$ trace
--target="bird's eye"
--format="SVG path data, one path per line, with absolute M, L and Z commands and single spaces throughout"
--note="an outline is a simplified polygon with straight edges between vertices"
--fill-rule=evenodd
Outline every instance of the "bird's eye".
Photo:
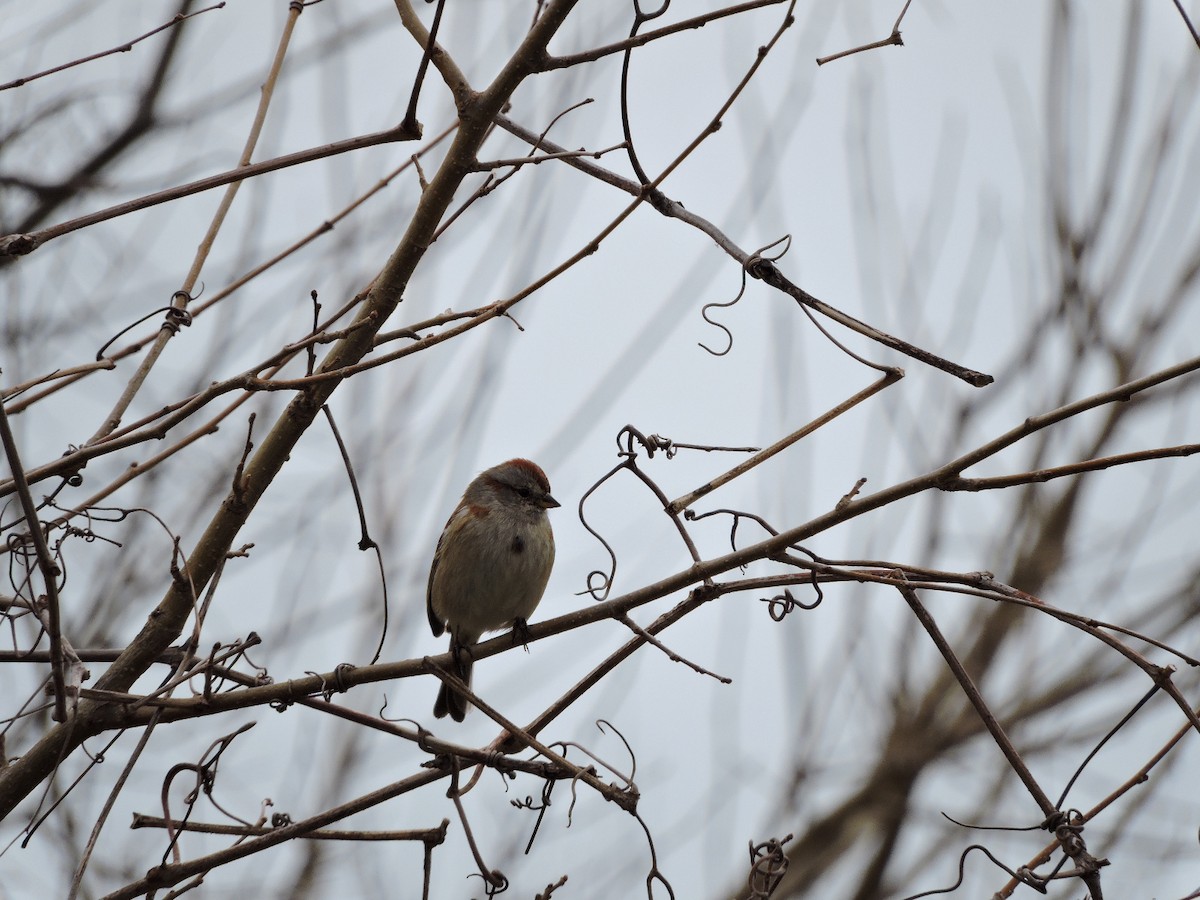
M 531 492 L 529 488 L 525 487 L 517 488 L 517 492 L 522 498 L 527 499 L 531 496 Z

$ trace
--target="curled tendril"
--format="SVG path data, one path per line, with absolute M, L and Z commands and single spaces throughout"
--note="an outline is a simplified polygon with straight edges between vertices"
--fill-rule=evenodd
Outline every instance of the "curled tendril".
M 750 843 L 750 871 L 748 879 L 749 895 L 754 900 L 766 900 L 775 890 L 788 869 L 789 859 L 783 849 L 784 845 L 793 839 L 794 835 L 790 833 L 781 840 L 772 838 L 757 845 Z
M 760 598 L 760 602 L 768 603 L 768 613 L 773 621 L 780 622 L 788 615 L 796 609 L 808 611 L 817 608 L 823 600 L 823 593 L 816 582 L 814 573 L 813 585 L 817 595 L 811 602 L 807 603 L 797 600 L 790 590 L 786 589 L 783 594 L 768 598 Z
M 647 448 L 648 455 L 652 455 L 653 449 L 659 449 L 663 450 L 668 460 L 672 459 L 678 454 L 678 449 L 670 438 L 663 437 L 657 434 L 651 434 L 648 439 L 654 445 Z
M 348 663 L 341 663 L 334 669 L 332 683 L 315 671 L 306 670 L 305 674 L 321 679 L 321 687 L 320 692 L 325 702 L 331 702 L 333 695 L 337 693 L 343 693 L 347 691 L 348 687 L 345 681 L 345 676 L 348 672 L 353 670 L 354 666 Z
M 690 521 L 698 521 L 716 515 L 730 515 L 733 520 L 730 533 L 730 546 L 735 552 L 738 548 L 736 538 L 739 525 L 742 519 L 747 519 L 753 521 L 773 536 L 778 536 L 779 531 L 775 528 L 762 517 L 756 514 L 728 508 L 719 508 L 702 513 L 698 513 L 691 509 L 684 510 L 684 518 Z
M 666 891 L 670 900 L 675 900 L 675 893 L 672 886 L 659 869 L 656 848 L 649 828 L 640 814 L 634 811 L 632 815 L 644 831 L 651 860 L 651 866 L 646 878 L 647 897 L 654 899 L 653 885 L 656 881 L 662 885 Z
M 84 480 L 81 471 L 83 464 L 72 472 L 64 474 L 63 478 L 65 483 L 72 487 L 78 487 L 82 485 Z M 79 450 L 80 448 L 73 444 L 69 444 L 67 450 L 63 452 L 62 456 L 67 457 Z
M 545 787 L 554 785 L 554 781 L 547 781 L 543 788 L 542 796 L 540 801 L 534 799 L 531 795 L 527 795 L 523 798 L 516 798 L 509 801 L 511 806 L 517 809 L 523 809 L 533 811 L 539 811 L 544 809 L 550 805 L 550 801 Z
M 467 878 L 479 878 L 483 881 L 485 886 L 484 891 L 487 897 L 491 897 L 506 892 L 509 886 L 507 878 L 498 870 L 494 870 L 486 875 L 482 873 L 472 873 Z
M 748 273 L 761 262 L 776 262 L 789 251 L 791 243 L 791 235 L 785 236 L 757 250 L 747 258 L 741 269 L 741 282 L 739 290 L 733 299 L 724 302 L 718 301 L 710 302 L 701 307 L 702 318 L 709 324 L 718 328 L 725 333 L 728 342 L 726 348 L 720 351 L 714 350 L 702 342 L 698 345 L 714 356 L 724 356 L 731 351 L 734 341 L 733 335 L 729 328 L 722 323 L 710 317 L 709 310 L 716 308 L 729 308 L 737 304 L 743 298 L 746 289 Z M 773 255 L 767 255 L 768 251 L 782 244 L 783 248 Z
M 708 452 L 719 451 L 742 452 L 746 451 L 755 452 L 758 448 L 716 446 L 677 442 L 671 438 L 656 434 L 646 435 L 632 425 L 624 425 L 617 434 L 616 439 L 619 457 L 634 458 L 638 454 L 634 448 L 635 443 L 644 450 L 648 458 L 653 458 L 656 452 L 662 451 L 668 460 L 674 459 L 681 448 Z
M 165 313 L 165 318 L 161 328 L 169 331 L 173 334 L 177 334 L 181 328 L 190 326 L 192 322 L 192 317 L 185 307 L 174 305 L 174 301 L 181 300 L 185 305 L 197 299 L 181 289 L 172 296 L 172 305 L 157 308 L 123 328 L 109 339 L 97 352 L 95 357 L 96 361 L 100 361 L 104 358 L 104 354 L 110 346 L 131 330 L 159 313 Z
M 584 505 L 589 497 L 618 472 L 632 465 L 632 455 L 629 455 L 600 479 L 581 497 L 578 506 L 578 517 L 584 528 L 599 541 L 609 555 L 611 564 L 608 573 L 598 570 L 592 570 L 587 577 L 585 590 L 577 593 L 577 595 L 587 594 L 599 602 L 604 601 L 609 595 L 617 568 L 617 557 L 612 547 L 587 521 L 584 515 Z
M 656 451 L 664 451 L 669 459 L 674 456 L 675 446 L 671 440 L 657 435 L 646 436 L 632 425 L 624 425 L 616 435 L 617 454 L 622 460 L 593 484 L 579 500 L 578 517 L 584 528 L 602 544 L 610 559 L 610 571 L 593 570 L 587 574 L 585 589 L 575 595 L 589 595 L 598 602 L 604 601 L 609 595 L 614 581 L 617 568 L 617 557 L 611 545 L 587 521 L 584 515 L 584 506 L 589 497 L 620 471 L 626 469 L 631 470 L 649 484 L 636 467 L 637 450 L 635 445 L 643 449 L 651 459 Z
M 255 670 L 255 679 L 256 683 L 261 685 L 274 684 L 274 679 L 269 675 L 269 671 L 265 666 L 254 663 L 250 656 L 248 651 L 251 646 L 256 646 L 261 643 L 261 639 L 256 632 L 251 632 L 246 641 L 241 654 L 242 659 Z
M 605 733 L 605 727 L 609 728 L 623 743 L 629 755 L 631 763 L 631 770 L 627 780 L 630 786 L 633 786 L 636 774 L 636 757 L 628 741 L 619 730 L 606 719 L 597 719 L 596 724 L 601 733 Z M 618 774 L 614 770 L 614 774 Z
M 964 880 L 966 856 L 973 850 L 977 850 L 984 854 L 992 863 L 1004 871 L 1011 877 L 1028 886 L 1044 894 L 1046 881 L 1034 875 L 1023 867 L 1018 872 L 1010 869 L 997 859 L 985 846 L 974 844 L 967 847 L 960 856 L 958 867 L 958 877 L 954 884 L 944 888 L 938 888 L 905 897 L 904 900 L 915 900 L 919 898 L 952 893 L 960 887 Z
M 602 544 L 610 558 L 610 571 L 592 570 L 587 576 L 585 589 L 575 595 L 587 594 L 599 602 L 607 599 L 613 585 L 617 568 L 617 557 L 612 547 L 586 520 L 583 510 L 586 502 L 594 492 L 623 469 L 630 471 L 652 492 L 667 512 L 694 561 L 698 563 L 700 558 L 693 542 L 659 486 L 638 467 L 637 460 L 639 447 L 651 459 L 656 452 L 662 451 L 668 460 L 673 459 L 681 448 L 708 452 L 721 451 L 734 452 L 753 451 L 757 448 L 715 446 L 676 442 L 670 438 L 655 434 L 647 436 L 632 425 L 626 424 L 615 435 L 617 454 L 621 461 L 599 479 L 588 489 L 579 502 L 578 517 L 585 529 Z
M 513 806 L 519 809 L 526 809 L 537 812 L 538 814 L 525 849 L 525 855 L 529 854 L 551 803 L 551 795 L 556 782 L 547 778 L 543 785 L 541 795 L 541 805 L 537 804 L 532 797 L 527 795 L 523 801 L 517 800 L 510 801 Z
M 1016 832 L 1025 832 L 1041 830 L 1046 828 L 1045 824 L 1024 826 L 1013 826 L 983 825 L 964 822 L 951 816 L 942 810 L 940 813 L 945 819 L 958 826 L 967 829 L 978 830 Z
M 634 0 L 634 6 L 638 17 L 643 23 L 656 18 L 662 15 L 666 12 L 670 5 L 671 0 L 664 0 L 658 10 L 647 12 L 642 9 L 640 0 Z
M 632 776 L 636 773 L 636 758 L 628 742 L 620 732 L 606 720 L 601 719 L 596 722 L 599 729 L 603 734 L 605 725 L 616 734 L 624 744 L 631 760 L 632 771 L 627 775 L 583 745 L 573 741 L 561 741 L 551 746 L 561 747 L 562 756 L 566 757 L 568 748 L 573 748 L 579 751 L 624 783 L 627 791 L 638 794 L 638 790 Z M 589 767 L 593 772 L 595 767 Z
M 697 345 L 714 356 L 720 357 L 726 355 L 731 351 L 734 341 L 732 333 L 726 325 L 709 317 L 708 311 L 713 308 L 727 308 L 737 304 L 744 294 L 746 283 L 746 274 L 743 268 L 741 287 L 735 297 L 731 300 L 724 302 L 713 301 L 704 305 L 701 310 L 702 317 L 707 323 L 716 327 L 725 333 L 727 340 L 727 346 L 722 350 L 718 351 L 699 341 Z
M 631 167 L 642 185 L 649 185 L 651 180 L 641 165 L 635 149 L 629 111 L 629 76 L 631 59 L 634 47 L 630 45 L 623 54 L 620 82 L 620 113 L 626 150 Z M 664 14 L 670 6 L 670 0 L 663 0 L 659 9 L 647 12 L 642 9 L 641 0 L 633 0 L 634 18 L 629 34 L 630 39 L 634 38 L 643 24 Z
M 652 458 L 655 451 L 659 449 L 655 442 L 648 438 L 632 425 L 626 425 L 619 430 L 616 436 L 616 441 L 618 449 L 618 456 L 629 458 L 637 456 L 634 446 L 635 441 L 645 450 L 648 456 Z
M 771 243 L 765 245 L 754 252 L 747 261 L 745 268 L 752 269 L 760 263 L 765 262 L 775 263 L 784 257 L 790 250 L 792 239 L 791 234 L 787 234 Z M 775 253 L 769 253 L 777 247 L 782 247 Z
M 598 570 L 593 570 L 588 573 L 585 590 L 576 593 L 576 597 L 586 593 L 599 602 L 606 599 L 611 589 L 612 580 L 609 574 Z M 608 544 L 593 531 L 592 533 L 597 537 L 609 552 L 610 556 L 613 556 L 613 552 Z M 615 574 L 616 563 L 614 556 L 611 574 Z M 589 527 L 585 523 L 585 528 Z

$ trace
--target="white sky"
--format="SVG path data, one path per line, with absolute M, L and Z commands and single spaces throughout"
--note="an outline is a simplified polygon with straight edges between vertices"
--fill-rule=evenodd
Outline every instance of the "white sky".
M 900 2 L 803 3 L 792 27 L 718 133 L 662 188 L 749 251 L 791 234 L 782 271 L 812 294 L 889 332 L 979 371 L 1005 372 L 1031 315 L 1045 304 L 1047 4 L 914 3 L 903 26 L 904 43 L 817 67 L 813 58 L 887 35 Z M 579 497 L 615 461 L 613 437 L 625 423 L 684 442 L 765 446 L 874 380 L 816 333 L 790 302 L 753 283 L 738 306 L 713 313 L 736 337 L 730 354 L 713 358 L 696 343 L 723 344 L 699 308 L 735 295 L 740 271 L 707 237 L 645 208 L 581 264 L 513 310 L 524 331 L 503 320 L 342 388 L 333 403 L 367 492 L 367 513 L 397 520 L 386 554 L 393 605 L 389 658 L 441 652 L 423 625 L 423 586 L 434 539 L 463 485 L 484 466 L 521 454 L 541 461 L 564 508 L 554 514 L 559 559 L 538 619 L 586 605 L 583 579 L 607 557 L 574 516 Z M 831 691 L 806 807 L 816 818 L 869 756 L 900 612 L 890 593 L 841 590 L 817 611 L 772 624 L 753 597 L 729 597 L 666 633 L 668 644 L 699 664 L 736 679 L 726 688 L 645 649 L 546 734 L 584 743 L 623 767 L 623 748 L 590 725 L 599 716 L 614 722 L 637 752 L 641 807 L 677 897 L 720 896 L 745 865 L 745 843 L 801 827 L 771 820 L 790 749 L 802 754 L 810 688 Z M 258 545 L 250 564 L 230 568 L 208 627 L 213 641 L 257 631 L 270 643 L 303 633 L 285 658 L 262 652 L 277 680 L 359 658 L 376 630 L 374 560 L 352 551 L 358 533 L 340 474 L 335 449 L 325 430 L 313 429 L 243 534 Z M 214 191 L 62 238 L 19 262 L 5 301 L 25 315 L 42 302 L 48 318 L 86 309 L 4 370 L 10 382 L 44 371 L 48 360 L 84 361 L 117 329 L 167 299 L 184 274 L 219 196 Z M 864 475 L 868 493 L 945 461 L 953 413 L 982 392 L 839 331 L 856 351 L 908 371 L 902 383 L 700 505 L 753 509 L 786 528 L 829 508 Z M 523 171 L 435 244 L 390 327 L 509 296 L 588 242 L 629 200 L 560 165 Z M 307 329 L 311 288 L 333 309 L 374 274 L 398 238 L 416 193 L 408 173 L 311 251 L 259 280 L 221 317 L 203 318 L 175 341 L 130 419 L 246 364 Z M 388 4 L 330 0 L 306 11 L 256 159 L 387 127 L 404 114 L 414 52 Z M 231 166 L 239 151 L 285 6 L 238 1 L 198 19 L 167 107 L 178 126 L 114 173 L 108 203 Z M 780 20 L 775 9 L 685 34 L 634 56 L 632 118 L 642 164 L 654 176 L 706 122 Z M 385 146 L 268 176 L 245 185 L 203 278 L 209 294 L 340 209 L 416 149 Z M 582 791 L 568 831 L 563 784 L 532 855 L 504 861 L 517 896 L 530 896 L 569 869 L 576 898 L 602 883 L 636 896 L 647 868 L 644 839 L 636 823 Z M 249 816 L 265 795 L 298 819 L 323 805 L 334 726 L 314 714 L 249 711 L 228 722 L 259 721 L 221 775 Z M 952 499 L 953 536 L 931 559 L 918 555 L 927 505 L 913 503 L 822 537 L 812 548 L 826 556 L 874 555 L 963 571 L 995 568 L 1005 498 L 971 495 Z M 95 91 L 67 128 L 20 146 L 22 168 L 51 178 L 70 147 L 104 133 L 157 50 L 156 37 L 133 51 L 0 95 L 3 128 L 62 91 Z M 0 33 L 0 82 L 120 41 L 160 23 L 163 8 L 114 0 L 67 22 L 10 1 Z M 1072 171 L 1076 198 L 1094 197 L 1123 53 L 1124 4 L 1073 4 L 1080 23 Z M 481 664 L 476 684 L 520 721 L 534 715 L 627 635 L 608 623 Z M 683 568 L 687 558 L 649 495 L 626 477 L 593 498 L 587 516 L 618 549 L 617 594 Z M 526 84 L 510 114 L 536 131 L 565 106 L 591 96 L 597 101 L 566 116 L 550 136 L 565 146 L 607 147 L 620 140 L 616 59 Z M 131 370 L 127 364 L 16 420 L 27 462 L 45 462 L 92 433 Z M 527 24 L 530 3 L 452 3 L 441 37 L 479 88 Z M 1146 4 L 1135 149 L 1152 141 L 1147 118 L 1185 66 L 1195 75 L 1200 54 L 1171 3 Z M 1200 167 L 1175 163 L 1134 265 L 1147 295 L 1173 244 L 1195 247 L 1200 214 L 1175 201 L 1200 192 Z M 506 805 L 538 787 L 519 781 L 510 795 L 490 776 L 467 804 L 490 859 L 524 843 L 533 818 Z M 209 724 L 174 727 L 137 789 L 124 794 L 103 838 L 122 848 L 128 811 L 154 812 L 163 761 L 195 758 L 211 739 Z M 1054 374 L 1072 360 L 1067 347 L 976 418 L 972 434 L 984 440 L 1053 405 Z M 1194 889 L 1195 865 L 1143 862 L 1126 849 L 1104 875 L 1112 896 L 1137 897 L 1150 872 L 1159 898 Z M 203 897 L 268 896 L 296 857 L 284 848 L 210 875 Z M 1121 534 L 1149 487 L 1140 472 L 1098 476 L 1094 540 Z M 582 3 L 556 53 L 619 39 L 629 26 L 627 4 Z M 369 885 L 411 884 L 420 851 L 335 848 Z M 358 827 L 423 827 L 455 815 L 437 790 L 360 816 Z M 686 453 L 646 468 L 674 498 L 741 457 Z M 422 679 L 357 691 L 347 703 L 376 711 L 385 692 L 399 715 L 427 715 L 435 686 Z M 12 897 L 38 896 L 53 850 L 38 843 L 0 858 Z M 417 765 L 409 750 L 369 736 L 372 765 L 338 796 L 371 790 Z M 465 897 L 469 854 L 456 820 L 437 861 L 434 897 Z M 194 452 L 198 473 L 221 468 L 244 439 L 244 415 Z M 1163 728 L 1103 763 L 1087 806 L 1130 772 Z M 1137 374 L 1194 354 L 1198 304 L 1192 302 L 1175 335 Z M 1195 439 L 1194 400 L 1158 433 L 1129 434 L 1128 449 Z M 954 814 L 962 786 L 947 774 L 917 796 L 933 828 L 940 809 Z M 1193 509 L 1164 488 L 1155 509 L 1168 534 L 1194 533 Z M 445 93 L 432 71 L 419 113 L 429 137 L 450 121 Z M 947 885 L 966 835 L 905 889 Z M 190 545 L 212 510 L 189 508 L 182 485 L 174 525 Z M 466 743 L 490 741 L 495 727 L 480 715 L 438 731 Z M 114 549 L 78 550 L 79 587 L 112 564 Z M 1197 479 L 1186 459 L 1152 470 L 1186 497 Z M 1181 145 L 1195 163 L 1200 111 L 1195 101 L 1180 111 Z M 1187 560 L 1194 549 L 1154 543 L 1128 566 Z M 964 896 L 998 889 L 1004 879 L 975 860 Z M 727 548 L 728 521 L 695 529 L 704 554 Z M 354 52 L 324 56 L 338 27 L 356 25 Z M 129 633 L 159 597 L 153 591 L 128 598 Z M 149 452 L 144 451 L 89 468 L 90 486 Z M 1037 811 L 1008 797 L 995 819 L 1028 821 Z M 968 475 L 1019 470 L 1025 460 L 1015 451 Z M 1011 666 L 1014 680 L 1047 662 L 1032 651 Z M 1109 370 L 1094 369 L 1074 396 L 1111 384 Z M 1079 757 L 1073 755 L 1040 775 L 1061 784 Z M 1126 203 L 1139 158 L 1127 161 L 1117 203 Z M 1125 289 L 1114 315 L 1136 317 L 1140 303 Z M 311 517 L 291 543 L 286 528 L 298 507 Z M 1195 826 L 1195 801 L 1185 801 L 1177 834 Z M 498 134 L 493 155 L 516 155 L 520 144 Z M 1029 638 L 1039 648 L 1065 640 L 1058 629 Z M 202 366 L 212 351 L 231 347 L 216 372 Z M 257 427 L 265 430 L 281 400 L 269 397 Z M 676 2 L 679 17 L 717 5 Z M 638 616 L 643 624 L 669 607 L 664 600 Z M 87 596 L 68 595 L 67 620 Z M 629 172 L 617 153 L 604 163 Z M 936 608 L 954 622 L 953 601 Z

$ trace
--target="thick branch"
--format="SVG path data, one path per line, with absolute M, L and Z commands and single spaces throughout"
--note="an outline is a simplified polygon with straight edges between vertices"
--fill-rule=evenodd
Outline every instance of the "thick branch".
M 372 349 L 374 337 L 400 303 L 410 278 L 430 245 L 434 233 L 464 178 L 468 175 L 492 121 L 523 79 L 533 72 L 533 64 L 578 0 L 557 0 L 547 6 L 514 55 L 489 88 L 471 106 L 444 161 L 425 191 L 402 239 L 376 280 L 355 321 L 365 324 L 334 345 L 319 371 L 337 370 L 354 364 Z M 194 600 L 223 562 L 241 528 L 327 400 L 341 383 L 340 379 L 311 385 L 292 400 L 246 465 L 243 476 L 225 498 L 169 590 L 126 651 L 97 682 L 98 689 L 125 691 L 178 636 L 193 608 Z M 5 816 L 54 770 L 59 761 L 95 731 L 101 703 L 83 703 L 72 721 L 54 728 L 26 753 L 0 773 L 0 819 Z

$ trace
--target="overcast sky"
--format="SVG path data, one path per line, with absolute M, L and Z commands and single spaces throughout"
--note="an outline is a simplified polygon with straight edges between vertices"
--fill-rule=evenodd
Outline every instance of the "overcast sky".
M 814 58 L 887 36 L 900 2 L 807 3 L 716 134 L 660 187 L 749 252 L 791 235 L 780 269 L 812 295 L 924 349 L 1008 381 L 982 390 L 838 330 L 855 352 L 907 371 L 905 380 L 700 505 L 754 510 L 782 529 L 827 511 L 864 476 L 868 493 L 946 462 L 961 406 L 976 404 L 966 446 L 1112 382 L 1112 370 L 1094 363 L 1060 399 L 1060 375 L 1076 358 L 1069 342 L 1022 368 L 1018 350 L 1049 294 L 1048 4 L 914 3 L 903 25 L 904 43 L 817 66 Z M 706 235 L 644 207 L 581 263 L 513 309 L 514 316 L 346 384 L 333 399 L 389 570 L 391 659 L 442 652 L 424 624 L 424 583 L 436 536 L 466 482 L 481 469 L 518 454 L 541 462 L 563 507 L 552 513 L 559 557 L 538 619 L 591 603 L 579 593 L 608 557 L 575 515 L 580 496 L 616 461 L 614 438 L 624 424 L 694 444 L 766 446 L 867 385 L 877 376 L 828 343 L 789 300 L 753 282 L 739 305 L 712 312 L 734 335 L 728 355 L 709 354 L 728 340 L 700 311 L 737 295 L 741 270 Z M 735 682 L 726 687 L 646 649 L 557 722 L 551 739 L 580 741 L 622 768 L 625 749 L 590 723 L 612 721 L 637 752 L 642 812 L 678 897 L 722 896 L 744 871 L 746 843 L 801 827 L 773 817 L 806 729 L 821 731 L 807 803 L 813 817 L 858 778 L 877 724 L 873 714 L 903 616 L 893 595 L 845 587 L 816 611 L 773 624 L 753 596 L 727 598 L 668 632 L 671 647 Z M 356 551 L 357 523 L 331 437 L 314 428 L 242 535 L 258 545 L 246 565 L 230 566 L 207 627 L 212 641 L 259 632 L 276 680 L 366 660 L 379 629 L 375 559 Z M 36 346 L 16 340 L 3 369 L 8 383 L 88 360 L 117 330 L 170 299 L 220 198 L 212 191 L 61 237 L 4 273 L 7 327 L 36 334 Z M 415 177 L 408 172 L 313 246 L 255 281 L 220 315 L 202 316 L 172 344 L 128 421 L 241 369 L 309 328 L 311 289 L 330 310 L 364 286 L 394 249 L 416 198 Z M 432 247 L 389 328 L 508 297 L 587 244 L 630 199 L 560 164 L 528 168 L 473 208 Z M 236 1 L 189 24 L 182 66 L 164 104 L 170 128 L 106 175 L 105 189 L 54 221 L 235 165 L 286 6 Z M 417 55 L 389 3 L 330 0 L 303 13 L 256 160 L 381 129 L 402 118 Z M 539 787 L 486 776 L 468 810 L 520 896 L 530 896 L 569 869 L 579 898 L 597 883 L 611 896 L 636 896 L 649 868 L 643 834 L 634 822 L 583 790 L 567 830 L 565 784 L 530 856 L 519 855 L 534 820 L 506 803 Z M 674 36 L 633 56 L 630 117 L 642 165 L 656 176 L 709 120 L 780 23 L 778 8 Z M 410 773 L 417 757 L 373 734 L 347 786 L 334 789 L 338 727 L 307 710 L 283 716 L 252 710 L 228 722 L 259 721 L 222 775 L 240 814 L 254 817 L 264 796 L 297 818 Z M 347 205 L 418 148 L 391 144 L 275 173 L 245 184 L 201 279 L 209 296 Z M 60 95 L 87 96 L 49 128 L 0 151 L 6 170 L 50 178 L 123 117 L 162 36 L 121 54 L 0 94 L 0 121 L 7 130 Z M 813 549 L 828 557 L 879 557 L 965 572 L 996 568 L 1007 497 L 959 495 L 942 510 L 914 502 L 826 534 Z M 1067 106 L 1070 210 L 1085 218 L 1102 186 L 1115 92 L 1125 74 L 1126 4 L 1074 3 Z M 1108 313 L 1131 322 L 1200 239 L 1200 103 L 1176 101 L 1175 144 Z M 0 38 L 0 82 L 118 43 L 162 23 L 164 8 L 116 0 L 61 12 L 9 1 Z M 1160 110 L 1197 78 L 1200 55 L 1172 3 L 1145 5 L 1129 155 L 1117 174 L 1113 217 L 1132 216 Z M 1157 463 L 1152 475 L 1105 474 L 1087 550 L 1100 555 L 1152 490 L 1162 538 L 1132 549 L 1123 570 L 1190 558 L 1196 476 L 1188 461 Z M 604 624 L 480 664 L 475 686 L 524 722 L 628 637 L 618 624 Z M 556 123 L 550 138 L 569 148 L 601 149 L 620 142 L 619 57 L 529 81 L 514 99 L 511 117 L 538 132 L 568 105 L 594 98 Z M 618 552 L 617 594 L 686 568 L 688 555 L 647 490 L 623 476 L 589 500 L 586 516 Z M 93 434 L 132 371 L 126 362 L 14 419 L 27 466 L 49 461 Z M 484 86 L 528 26 L 531 3 L 450 3 L 441 38 L 477 89 Z M 186 549 L 206 524 L 246 434 L 243 414 L 197 448 L 160 496 Z M 215 733 L 203 722 L 175 728 L 119 803 L 100 845 L 125 849 L 129 812 L 156 813 L 156 786 L 172 762 L 199 757 Z M 267 896 L 296 858 L 287 846 L 211 874 L 201 896 Z M 623 38 L 630 22 L 627 4 L 583 3 L 551 50 L 561 54 Z M 38 896 L 62 856 L 39 840 L 0 857 L 0 898 Z M 421 852 L 336 848 L 365 891 L 412 883 Z M 682 495 L 744 457 L 689 452 L 644 463 L 669 498 Z M 89 545 L 74 551 L 67 631 L 84 632 L 90 592 L 118 562 L 120 548 Z M 431 720 L 435 683 L 426 678 L 359 690 L 347 705 Z M 455 814 L 439 790 L 372 810 L 357 827 L 426 827 Z M 1121 436 L 1121 450 L 1196 440 L 1194 396 L 1147 430 Z M 1189 306 L 1134 376 L 1195 355 L 1200 308 Z M 465 897 L 469 852 L 456 821 L 437 865 L 434 897 Z M 1153 860 L 1155 897 L 1179 896 L 1196 887 L 1194 862 Z M 452 122 L 447 94 L 432 71 L 418 111 L 428 139 Z M 1104 877 L 1112 896 L 1138 897 L 1151 866 L 1126 855 Z M 115 638 L 131 636 L 166 585 L 165 576 L 122 604 Z M 962 786 L 946 774 L 920 795 L 933 829 Z M 467 744 L 488 742 L 496 726 L 480 714 L 438 732 Z M 949 885 L 961 841 L 906 891 Z M 695 528 L 704 556 L 728 549 L 728 519 Z M 88 468 L 91 488 L 153 451 L 142 450 Z M 928 547 L 922 525 L 934 513 L 951 517 L 950 540 Z M 969 475 L 1020 471 L 1028 462 L 1017 449 Z M 1133 754 L 1106 761 L 1107 791 L 1142 761 Z M 999 872 L 974 870 L 961 896 L 999 889 Z M 1037 810 L 1007 796 L 996 814 L 1025 824 Z M 1116 616 L 1137 598 L 1096 591 L 1096 607 Z M 526 152 L 519 141 L 498 133 L 487 149 L 494 158 Z M 1112 544 L 1075 589 L 1111 575 Z M 90 826 L 119 762 L 78 815 Z M 256 405 L 265 431 L 285 400 L 269 395 Z M 1179 830 L 1195 829 L 1195 801 L 1180 799 Z M 1079 760 L 1075 754 L 1042 774 L 1062 782 Z M 119 857 L 135 878 L 158 857 Z M 670 20 L 719 5 L 676 2 Z M 1046 466 L 1075 459 L 1069 436 Z M 1062 631 L 1030 637 L 1030 647 L 1054 646 Z M 627 161 L 612 153 L 601 162 L 629 178 Z M 97 865 L 101 893 L 123 882 Z M 644 624 L 669 607 L 663 600 L 637 617 Z M 165 558 L 168 541 L 137 534 Z M 1046 598 L 1078 609 L 1078 592 Z

